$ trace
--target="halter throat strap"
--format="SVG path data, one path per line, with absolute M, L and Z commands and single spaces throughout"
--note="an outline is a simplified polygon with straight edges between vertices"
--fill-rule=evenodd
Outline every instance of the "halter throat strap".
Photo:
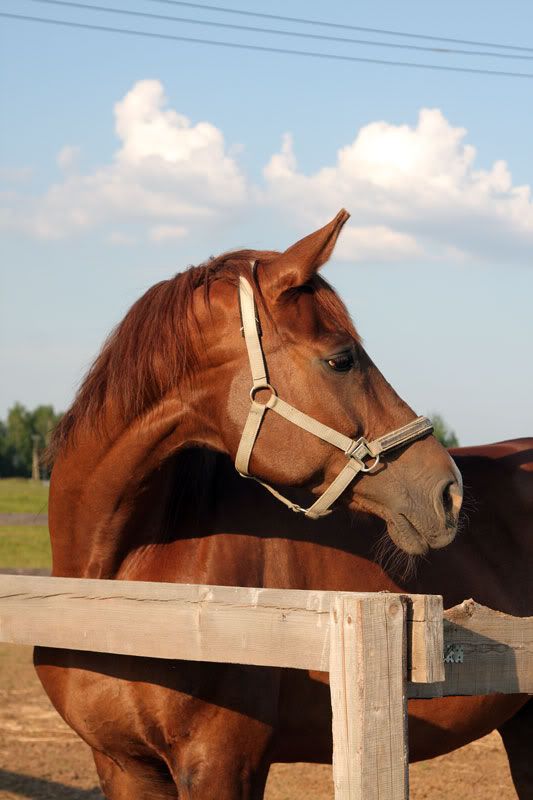
M 236 469 L 244 477 L 254 479 L 293 511 L 303 513 L 314 520 L 331 512 L 331 506 L 348 486 L 359 474 L 372 472 L 378 465 L 382 454 L 411 443 L 431 432 L 433 428 L 431 421 L 425 417 L 419 417 L 406 425 L 369 442 L 363 437 L 353 439 L 305 414 L 279 397 L 269 382 L 265 360 L 261 345 L 259 323 L 252 285 L 245 277 L 240 276 L 239 295 L 243 335 L 246 345 L 252 377 L 252 387 L 250 391 L 251 405 L 241 438 L 235 460 Z M 344 452 L 348 461 L 334 480 L 310 507 L 306 509 L 294 503 L 264 481 L 249 474 L 249 462 L 263 421 L 269 409 L 294 424 Z M 255 398 L 259 390 L 268 390 L 272 394 L 266 403 L 259 403 Z M 369 457 L 374 461 L 368 467 L 364 460 Z

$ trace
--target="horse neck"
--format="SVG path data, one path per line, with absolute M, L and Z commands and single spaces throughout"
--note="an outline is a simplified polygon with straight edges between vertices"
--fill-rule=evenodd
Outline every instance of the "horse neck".
M 145 579 L 150 571 L 155 572 L 163 551 L 169 556 L 165 560 L 165 580 L 279 588 L 367 591 L 398 590 L 398 584 L 375 563 L 375 547 L 383 532 L 383 523 L 362 514 L 356 518 L 341 509 L 320 520 L 311 520 L 289 511 L 255 482 L 241 479 L 229 457 L 218 455 L 213 465 L 209 487 L 209 501 L 207 513 L 190 538 L 183 536 L 146 553 L 144 565 L 136 564 Z M 309 497 L 292 491 L 291 496 L 296 502 L 308 503 Z M 151 559 L 153 566 L 147 567 Z
M 116 512 L 110 517 L 105 536 L 100 536 L 93 519 L 87 520 L 91 545 L 83 552 L 83 542 L 68 550 L 68 558 L 72 558 L 72 549 L 78 549 L 84 557 L 76 557 L 76 565 L 84 564 L 75 574 L 126 579 L 286 588 L 365 591 L 398 590 L 398 585 L 374 562 L 374 546 L 384 530 L 382 524 L 362 515 L 355 521 L 340 510 L 323 520 L 313 521 L 290 512 L 254 482 L 241 479 L 228 456 L 197 448 L 184 451 L 168 459 L 139 486 L 130 482 L 127 487 L 130 494 L 129 512 L 124 521 Z M 67 574 L 64 569 L 59 571 L 54 557 L 55 574 Z M 82 527 L 71 526 L 78 533 Z
M 127 426 L 109 426 L 105 434 L 88 426 L 80 428 L 73 443 L 59 454 L 52 473 L 49 509 L 49 520 L 53 559 L 53 574 L 106 578 L 117 577 L 124 559 L 134 550 L 155 541 L 168 528 L 168 515 L 173 512 L 169 494 L 175 490 L 173 455 L 185 450 L 196 434 L 196 429 L 206 422 L 197 419 L 189 404 L 174 399 L 166 401 L 147 415 Z M 173 517 L 180 516 L 174 507 Z
M 529 572 L 533 543 L 533 471 L 525 472 L 494 461 L 457 457 L 470 500 L 465 528 L 448 548 L 430 553 L 427 558 L 418 562 L 413 577 L 405 577 L 405 558 L 388 568 L 377 564 L 379 540 L 384 536 L 384 524 L 375 518 L 337 513 L 315 522 L 290 513 L 253 482 L 240 479 L 228 457 L 196 450 L 170 456 L 184 439 L 187 423 L 181 424 L 181 411 L 165 416 L 165 424 L 120 433 L 112 443 L 88 436 L 58 460 L 52 477 L 50 518 L 55 574 L 350 591 L 405 591 L 442 594 L 447 607 L 470 597 L 486 605 L 514 614 L 533 614 Z

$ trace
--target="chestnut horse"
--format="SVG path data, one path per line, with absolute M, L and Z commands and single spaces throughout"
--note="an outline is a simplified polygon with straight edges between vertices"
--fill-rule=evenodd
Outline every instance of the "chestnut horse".
M 384 456 L 376 471 L 361 459 L 358 474 L 338 502 L 350 511 L 315 521 L 291 514 L 258 486 L 239 477 L 233 467 L 249 411 L 250 364 L 241 331 L 238 289 L 243 276 L 254 293 L 269 380 L 285 398 L 339 437 L 362 437 L 352 444 L 380 442 L 390 431 L 414 424 L 414 415 L 386 382 L 366 354 L 341 302 L 316 271 L 329 257 L 347 215 L 342 211 L 331 223 L 282 253 L 248 251 L 229 254 L 155 286 L 133 307 L 104 348 L 54 437 L 55 461 L 49 500 L 54 575 L 299 588 L 397 591 L 407 584 L 373 562 L 383 528 L 405 553 L 418 554 L 447 545 L 455 536 L 461 491 L 456 467 L 444 449 L 428 434 Z M 269 765 L 274 760 L 328 760 L 331 756 L 330 714 L 326 676 L 263 668 L 162 661 L 37 648 L 35 660 L 40 678 L 56 709 L 92 748 L 102 786 L 108 798 L 221 798 L 261 798 Z M 296 487 L 293 504 L 323 493 L 350 461 L 332 445 L 268 411 L 252 445 L 250 474 L 277 487 Z M 521 748 L 524 713 L 514 716 L 524 697 L 415 702 L 412 755 L 425 758 L 452 748 L 510 720 L 508 740 Z M 493 572 L 511 566 L 513 589 L 524 603 L 524 555 L 516 541 L 522 506 L 511 504 L 513 511 L 503 517 L 512 539 L 479 570 L 496 594 L 481 594 L 480 601 L 519 614 L 508 581 L 495 581 Z M 424 562 L 415 584 L 428 576 L 423 590 L 443 592 L 453 602 L 476 592 L 466 587 L 476 569 L 476 547 L 466 545 L 468 558 L 458 558 L 451 575 L 444 560 Z M 515 467 L 504 473 L 507 488 L 532 500 Z M 480 480 L 475 495 L 495 502 Z M 480 528 L 497 522 L 489 511 Z M 469 478 L 471 485 L 482 470 L 476 466 Z

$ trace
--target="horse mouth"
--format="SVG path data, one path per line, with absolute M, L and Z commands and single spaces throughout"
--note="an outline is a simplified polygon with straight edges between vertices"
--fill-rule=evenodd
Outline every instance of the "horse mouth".
M 455 525 L 453 528 L 447 527 L 437 533 L 433 533 L 430 535 L 424 535 L 411 519 L 404 513 L 399 512 L 395 517 L 388 522 L 388 531 L 390 537 L 397 546 L 410 555 L 424 555 L 430 550 L 443 548 L 449 544 L 454 539 L 456 532 Z

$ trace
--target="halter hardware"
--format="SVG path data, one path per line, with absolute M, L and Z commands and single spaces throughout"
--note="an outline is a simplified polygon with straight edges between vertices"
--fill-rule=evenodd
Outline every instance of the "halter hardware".
M 380 453 L 374 454 L 372 451 L 368 442 L 364 437 L 361 437 L 352 443 L 345 452 L 345 455 L 349 458 L 353 458 L 361 464 L 361 472 L 369 473 L 374 471 L 380 462 Z M 368 456 L 374 457 L 374 463 L 369 466 L 365 466 L 364 459 Z
M 265 390 L 269 390 L 271 393 L 271 395 L 277 396 L 277 393 L 273 386 L 269 383 L 262 383 L 264 384 L 256 385 L 252 386 L 249 393 L 252 403 L 255 399 L 255 395 L 258 391 Z
M 235 461 L 236 468 L 243 478 L 251 478 L 259 483 L 278 499 L 293 511 L 314 519 L 331 513 L 331 506 L 354 479 L 361 473 L 373 473 L 380 463 L 381 454 L 411 443 L 431 432 L 433 428 L 431 421 L 425 417 L 419 417 L 402 427 L 369 442 L 363 437 L 354 440 L 298 410 L 278 396 L 276 390 L 268 381 L 266 365 L 260 341 L 261 330 L 252 285 L 245 277 L 241 275 L 239 285 L 239 302 L 242 324 L 241 331 L 245 340 L 253 382 L 250 392 L 251 407 L 241 437 Z M 253 449 L 267 410 L 271 410 L 301 428 L 343 451 L 347 458 L 347 463 L 334 480 L 310 507 L 306 509 L 291 501 L 268 484 L 249 474 L 249 464 Z M 260 390 L 267 390 L 272 393 L 266 403 L 260 403 L 254 398 Z M 367 466 L 364 460 L 368 457 L 374 458 L 373 463 Z M 251 262 L 252 274 L 255 268 L 255 262 Z

